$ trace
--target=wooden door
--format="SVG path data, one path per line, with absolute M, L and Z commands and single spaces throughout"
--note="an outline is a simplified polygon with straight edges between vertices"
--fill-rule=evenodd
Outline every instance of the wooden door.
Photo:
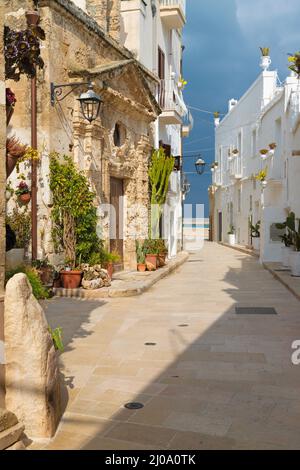
M 110 177 L 110 203 L 112 207 L 112 212 L 110 218 L 110 250 L 118 253 L 121 258 L 120 262 L 115 264 L 115 270 L 122 269 L 123 267 L 123 197 L 124 193 L 123 184 L 123 180 L 116 178 Z

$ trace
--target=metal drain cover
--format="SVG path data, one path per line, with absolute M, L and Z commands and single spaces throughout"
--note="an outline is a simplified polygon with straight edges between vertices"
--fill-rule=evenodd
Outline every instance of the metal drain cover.
M 146 346 L 154 346 L 158 343 L 152 342 L 148 342 L 144 343 Z
M 178 327 L 187 327 L 190 325 L 186 324 L 179 324 Z
M 125 403 L 124 407 L 131 410 L 135 410 L 143 408 L 145 406 L 141 403 L 135 402 L 130 402 L 126 404 Z
M 235 310 L 236 310 L 236 314 L 257 315 L 275 315 L 278 313 L 277 312 L 274 308 L 266 307 L 236 307 Z

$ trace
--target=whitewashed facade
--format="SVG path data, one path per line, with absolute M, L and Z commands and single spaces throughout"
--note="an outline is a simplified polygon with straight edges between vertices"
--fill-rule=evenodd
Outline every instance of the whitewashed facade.
M 281 261 L 282 244 L 275 223 L 284 221 L 289 211 L 294 211 L 300 218 L 300 87 L 298 77 L 290 76 L 281 84 L 275 71 L 269 71 L 266 66 L 255 82 L 239 100 L 230 100 L 228 113 L 216 128 L 216 164 L 213 173 L 214 212 L 211 216 L 214 228 L 213 238 L 218 241 L 228 242 L 230 227 L 234 227 L 236 243 L 243 246 L 252 246 L 260 251 L 260 261 Z M 249 220 L 254 226 L 257 221 L 261 221 L 260 239 L 252 239 L 249 227 Z M 262 183 L 254 177 L 265 168 L 267 173 L 266 182 Z M 267 156 L 262 157 L 260 150 L 268 150 Z M 273 143 L 277 145 L 274 151 L 269 148 Z
M 182 157 L 182 137 L 188 136 L 192 126 L 192 119 L 184 102 L 180 80 L 182 73 L 182 29 L 186 22 L 186 0 L 121 0 L 121 7 L 122 23 L 121 42 L 135 54 L 137 59 L 158 78 L 157 99 L 162 111 L 155 125 L 155 144 L 157 148 L 162 144 L 167 147 L 172 155 Z M 168 239 L 169 257 L 175 256 L 181 245 L 182 237 L 182 174 L 180 157 L 177 161 L 176 169 L 171 176 L 167 202 L 169 213 L 166 218 L 167 222 L 164 236 Z

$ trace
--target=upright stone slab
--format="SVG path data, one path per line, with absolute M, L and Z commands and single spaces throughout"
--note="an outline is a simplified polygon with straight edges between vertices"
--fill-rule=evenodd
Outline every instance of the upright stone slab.
M 59 374 L 57 356 L 52 339 L 48 330 L 48 325 L 42 308 L 33 295 L 31 286 L 26 275 L 19 273 L 9 280 L 6 286 L 4 323 L 6 366 L 6 407 L 17 415 L 19 421 L 25 425 L 25 432 L 30 438 L 50 437 L 54 434 L 60 417 L 60 397 Z

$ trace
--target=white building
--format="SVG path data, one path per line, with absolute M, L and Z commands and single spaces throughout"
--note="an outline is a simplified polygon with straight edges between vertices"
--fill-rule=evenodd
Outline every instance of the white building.
M 170 188 L 168 193 L 167 204 L 170 208 L 169 215 L 165 218 L 168 222 L 165 228 L 165 236 L 168 240 L 169 256 L 175 256 L 181 245 L 182 233 L 182 138 L 188 136 L 192 126 L 192 118 L 186 107 L 183 99 L 181 82 L 182 74 L 182 29 L 186 22 L 186 0 L 121 0 L 122 29 L 121 42 L 134 53 L 139 61 L 158 78 L 157 99 L 162 110 L 161 114 L 155 125 L 155 147 L 163 146 L 167 154 L 171 154 L 177 157 L 174 171 L 170 179 Z
M 300 168 L 300 93 L 299 80 L 294 76 L 289 76 L 282 85 L 275 71 L 268 71 L 270 63 L 264 57 L 261 64 L 263 71 L 243 96 L 238 100 L 230 100 L 228 113 L 216 128 L 216 154 L 213 175 L 211 214 L 212 231 L 214 240 L 228 242 L 230 229 L 233 225 L 237 244 L 260 249 L 260 261 L 280 261 L 282 244 L 275 223 L 284 221 L 289 211 L 294 211 L 300 218 L 300 188 L 299 184 Z M 260 240 L 250 237 L 249 220 L 253 225 L 261 221 Z M 262 183 L 256 177 L 262 169 L 267 171 L 266 181 Z M 269 151 L 262 157 L 263 150 Z

